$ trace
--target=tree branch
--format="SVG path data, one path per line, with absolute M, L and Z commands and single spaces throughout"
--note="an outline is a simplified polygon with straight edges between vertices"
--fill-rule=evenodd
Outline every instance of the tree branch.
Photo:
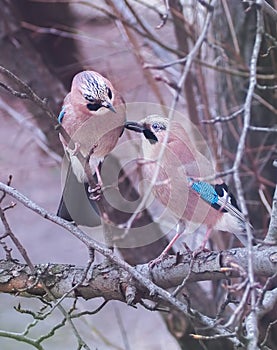
M 135 290 L 131 304 L 139 303 L 142 299 L 157 300 L 158 293 L 150 293 L 146 286 L 131 279 L 129 273 L 116 262 L 107 268 L 106 263 L 92 265 L 90 277 L 84 280 L 85 267 L 63 264 L 43 264 L 35 265 L 33 272 L 28 265 L 14 261 L 0 260 L 0 292 L 28 296 L 42 296 L 46 294 L 45 290 L 39 280 L 43 280 L 45 284 L 55 298 L 61 298 L 65 295 L 69 298 L 80 297 L 87 299 L 102 297 L 106 300 L 118 300 L 126 303 L 126 288 Z M 155 265 L 151 272 L 148 264 L 137 265 L 134 269 L 144 280 L 153 281 L 158 286 L 164 289 L 179 286 L 187 275 L 187 283 L 208 280 L 218 281 L 224 279 L 229 279 L 240 276 L 242 270 L 246 271 L 248 263 L 247 259 L 246 248 L 235 248 L 228 251 L 220 252 L 204 252 L 195 257 L 195 262 L 191 269 L 191 253 L 188 252 L 168 257 Z M 277 251 L 277 246 L 265 246 L 263 247 L 255 247 L 253 253 L 255 274 L 261 276 L 273 276 L 276 271 L 277 260 L 275 258 Z M 240 266 L 240 270 L 236 269 L 236 264 Z
M 184 254 L 170 257 L 150 269 L 148 264 L 132 267 L 110 251 L 95 241 L 74 225 L 48 212 L 10 186 L 0 183 L 0 189 L 43 217 L 63 227 L 90 248 L 94 249 L 109 259 L 115 265 L 111 267 L 95 266 L 92 270 L 92 277 L 85 283 L 83 278 L 85 269 L 66 265 L 44 265 L 38 268 L 39 280 L 43 280 L 56 298 L 66 293 L 70 296 L 81 296 L 86 299 L 101 296 L 109 300 L 114 299 L 124 301 L 130 304 L 138 302 L 143 298 L 154 300 L 162 300 L 171 306 L 203 326 L 214 328 L 215 332 L 219 334 L 229 336 L 229 331 L 215 325 L 215 320 L 200 313 L 196 310 L 189 309 L 187 304 L 177 299 L 164 289 L 182 283 L 185 275 L 190 274 L 188 281 L 193 281 L 213 278 L 220 279 L 239 275 L 239 270 L 233 266 L 240 266 L 246 271 L 248 262 L 246 250 L 242 248 L 231 250 L 229 254 L 225 252 L 217 252 L 203 253 L 197 257 L 197 261 L 194 265 L 193 270 L 190 270 L 192 256 Z M 34 283 L 33 274 L 30 275 L 28 267 L 12 261 L 4 261 L 3 264 L 8 264 L 4 270 L 0 268 L 2 272 L 0 276 L 1 288 L 3 292 L 21 293 L 28 295 L 32 294 L 40 296 L 45 294 L 42 283 Z M 253 248 L 254 260 L 254 268 L 257 274 L 271 276 L 276 271 L 276 262 L 274 258 L 277 254 L 276 247 L 266 247 L 257 247 Z M 239 340 L 231 338 L 237 344 Z
M 276 184 L 273 200 L 272 209 L 271 218 L 267 235 L 266 236 L 264 241 L 267 243 L 273 244 L 277 244 L 277 186 Z M 277 160 L 275 160 L 273 164 L 277 169 Z
M 235 159 L 233 167 L 234 171 L 233 175 L 236 189 L 237 190 L 238 198 L 245 219 L 248 220 L 248 212 L 243 193 L 242 182 L 239 173 L 239 167 L 242 161 L 246 144 L 246 140 L 251 119 L 251 110 L 254 91 L 257 80 L 256 73 L 257 75 L 257 64 L 261 46 L 264 26 L 262 11 L 257 7 L 256 14 L 257 14 L 256 33 L 255 40 L 250 61 L 250 70 L 249 85 L 244 105 L 243 126 L 238 145 Z M 253 237 L 249 223 L 246 227 L 248 242 L 247 248 L 248 262 L 248 273 L 250 289 L 251 311 L 248 319 L 247 328 L 247 337 L 249 340 L 248 349 L 256 349 L 258 342 L 258 336 L 259 332 L 258 327 L 258 321 L 255 308 L 256 300 L 255 281 L 253 264 L 254 266 L 252 241 Z

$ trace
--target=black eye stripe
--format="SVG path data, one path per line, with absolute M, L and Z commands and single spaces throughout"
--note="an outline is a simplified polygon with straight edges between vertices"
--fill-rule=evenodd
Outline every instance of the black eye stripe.
M 87 107 L 90 111 L 96 111 L 102 107 L 102 105 L 97 103 L 89 103 L 88 102 Z
M 143 133 L 146 139 L 148 139 L 151 144 L 158 142 L 158 140 L 154 133 L 150 130 L 149 129 L 145 129 L 144 128 Z

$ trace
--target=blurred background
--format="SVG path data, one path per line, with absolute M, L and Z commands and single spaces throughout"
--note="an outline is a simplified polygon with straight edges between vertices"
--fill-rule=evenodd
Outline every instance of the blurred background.
M 165 67 L 161 65 L 184 57 L 191 51 L 202 30 L 209 7 L 195 0 L 146 1 L 142 0 L 62 1 L 22 0 L 18 1 L 0 0 L 2 10 L 0 14 L 0 64 L 11 71 L 25 82 L 42 98 L 46 98 L 50 109 L 58 115 L 64 97 L 69 90 L 72 78 L 78 72 L 85 69 L 96 70 L 112 81 L 127 103 L 153 103 L 170 106 L 185 62 Z M 226 171 L 232 167 L 242 126 L 243 105 L 248 86 L 249 63 L 256 32 L 256 17 L 254 9 L 246 10 L 248 5 L 238 0 L 216 2 L 213 18 L 207 39 L 201 47 L 183 87 L 177 108 L 181 112 L 195 124 L 207 142 L 218 171 Z M 63 152 L 53 123 L 38 106 L 29 101 L 19 99 L 2 89 L 0 93 L 0 181 L 7 182 L 9 174 L 13 176 L 12 185 L 37 203 L 52 212 L 56 212 L 61 194 L 61 161 Z M 148 311 L 141 307 L 134 309 L 118 302 L 111 302 L 95 315 L 76 321 L 78 328 L 90 346 L 100 349 L 127 349 L 125 331 L 132 349 L 202 349 L 201 345 L 189 339 L 188 334 L 191 330 L 188 322 L 174 312 L 166 315 Z M 249 131 L 245 152 L 240 170 L 246 201 L 256 237 L 263 238 L 268 226 L 272 197 L 276 176 L 271 163 L 276 156 L 276 134 L 272 133 Z M 52 262 L 84 265 L 88 259 L 87 248 L 67 233 L 19 204 L 6 213 L 12 229 L 27 250 L 33 263 L 43 263 Z M 271 49 L 276 39 L 276 24 L 266 14 L 264 18 L 265 32 L 258 64 L 258 86 L 255 92 L 252 107 L 251 126 L 276 127 L 276 89 L 270 88 L 276 85 L 276 50 Z M 0 328 L 16 332 L 23 331 L 32 316 L 19 314 L 13 308 L 20 300 L 21 306 L 35 310 L 42 306 L 39 301 L 1 295 Z M 194 292 L 198 309 L 214 316 L 222 296 L 218 285 L 190 286 Z M 157 244 L 140 250 L 120 251 L 124 258 L 132 264 L 145 262 L 158 255 L 166 241 L 163 236 Z M 60 328 L 55 337 L 45 343 L 45 349 L 76 349 L 75 340 L 68 327 Z M 34 329 L 33 336 L 46 333 L 61 317 L 58 312 Z M 29 349 L 27 345 L 0 337 L 0 349 Z M 79 310 L 95 308 L 102 300 L 78 301 Z M 227 235 L 216 241 L 218 247 L 223 249 L 232 246 L 231 236 Z M 5 76 L 1 76 L 1 80 L 15 89 L 21 90 Z M 212 344 L 214 349 L 229 345 L 222 340 Z M 234 191 L 233 177 L 229 174 L 225 179 Z M 215 123 L 215 117 L 229 117 L 227 121 Z M 266 315 L 264 323 L 264 328 L 275 315 Z M 68 308 L 72 302 L 67 300 L 65 304 Z M 14 256 L 20 258 L 19 254 L 14 250 Z M 269 1 L 273 7 L 277 1 Z

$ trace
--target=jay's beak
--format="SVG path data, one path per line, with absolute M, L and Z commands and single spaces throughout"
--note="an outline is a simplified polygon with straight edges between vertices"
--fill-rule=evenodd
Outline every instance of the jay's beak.
M 110 110 L 115 113 L 116 113 L 116 111 L 114 107 L 110 102 L 104 101 L 103 103 L 102 101 L 102 106 L 109 109 Z
M 154 133 L 148 128 L 143 124 L 136 122 L 125 122 L 125 128 L 136 132 L 143 133 L 144 137 L 147 139 L 148 139 L 151 144 L 154 143 L 158 142 L 158 140 Z
M 133 121 L 129 122 L 127 122 L 129 121 L 125 122 L 125 128 L 126 128 L 133 131 L 141 133 L 143 133 L 143 132 L 145 128 L 141 123 L 135 122 L 131 122 Z

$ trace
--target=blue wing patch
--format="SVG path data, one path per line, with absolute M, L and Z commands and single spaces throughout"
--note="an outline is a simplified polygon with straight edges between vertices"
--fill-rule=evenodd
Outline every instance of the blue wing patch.
M 217 184 L 214 186 L 208 183 L 200 181 L 195 181 L 188 177 L 188 182 L 191 188 L 200 195 L 201 198 L 212 206 L 214 209 L 219 210 L 224 213 L 229 211 L 231 207 L 235 210 L 235 209 L 240 210 L 239 209 L 234 196 L 230 193 L 228 193 L 228 187 L 225 183 Z
M 61 124 L 62 122 L 62 120 L 66 112 L 65 111 L 65 106 L 63 106 L 61 110 L 57 119 L 58 119 L 58 123 Z
M 191 188 L 200 195 L 200 199 L 201 198 L 208 203 L 215 209 L 223 213 L 229 213 L 243 223 L 243 232 L 245 232 L 245 217 L 240 211 L 234 196 L 228 192 L 228 187 L 225 183 L 217 184 L 214 186 L 208 183 L 199 181 L 195 181 L 191 178 L 187 178 L 188 183 Z
M 213 206 L 213 205 L 217 204 L 218 200 L 218 195 L 214 187 L 208 183 L 200 181 L 193 181 L 190 177 L 188 180 L 190 185 L 193 190 L 199 194 L 201 198 Z

